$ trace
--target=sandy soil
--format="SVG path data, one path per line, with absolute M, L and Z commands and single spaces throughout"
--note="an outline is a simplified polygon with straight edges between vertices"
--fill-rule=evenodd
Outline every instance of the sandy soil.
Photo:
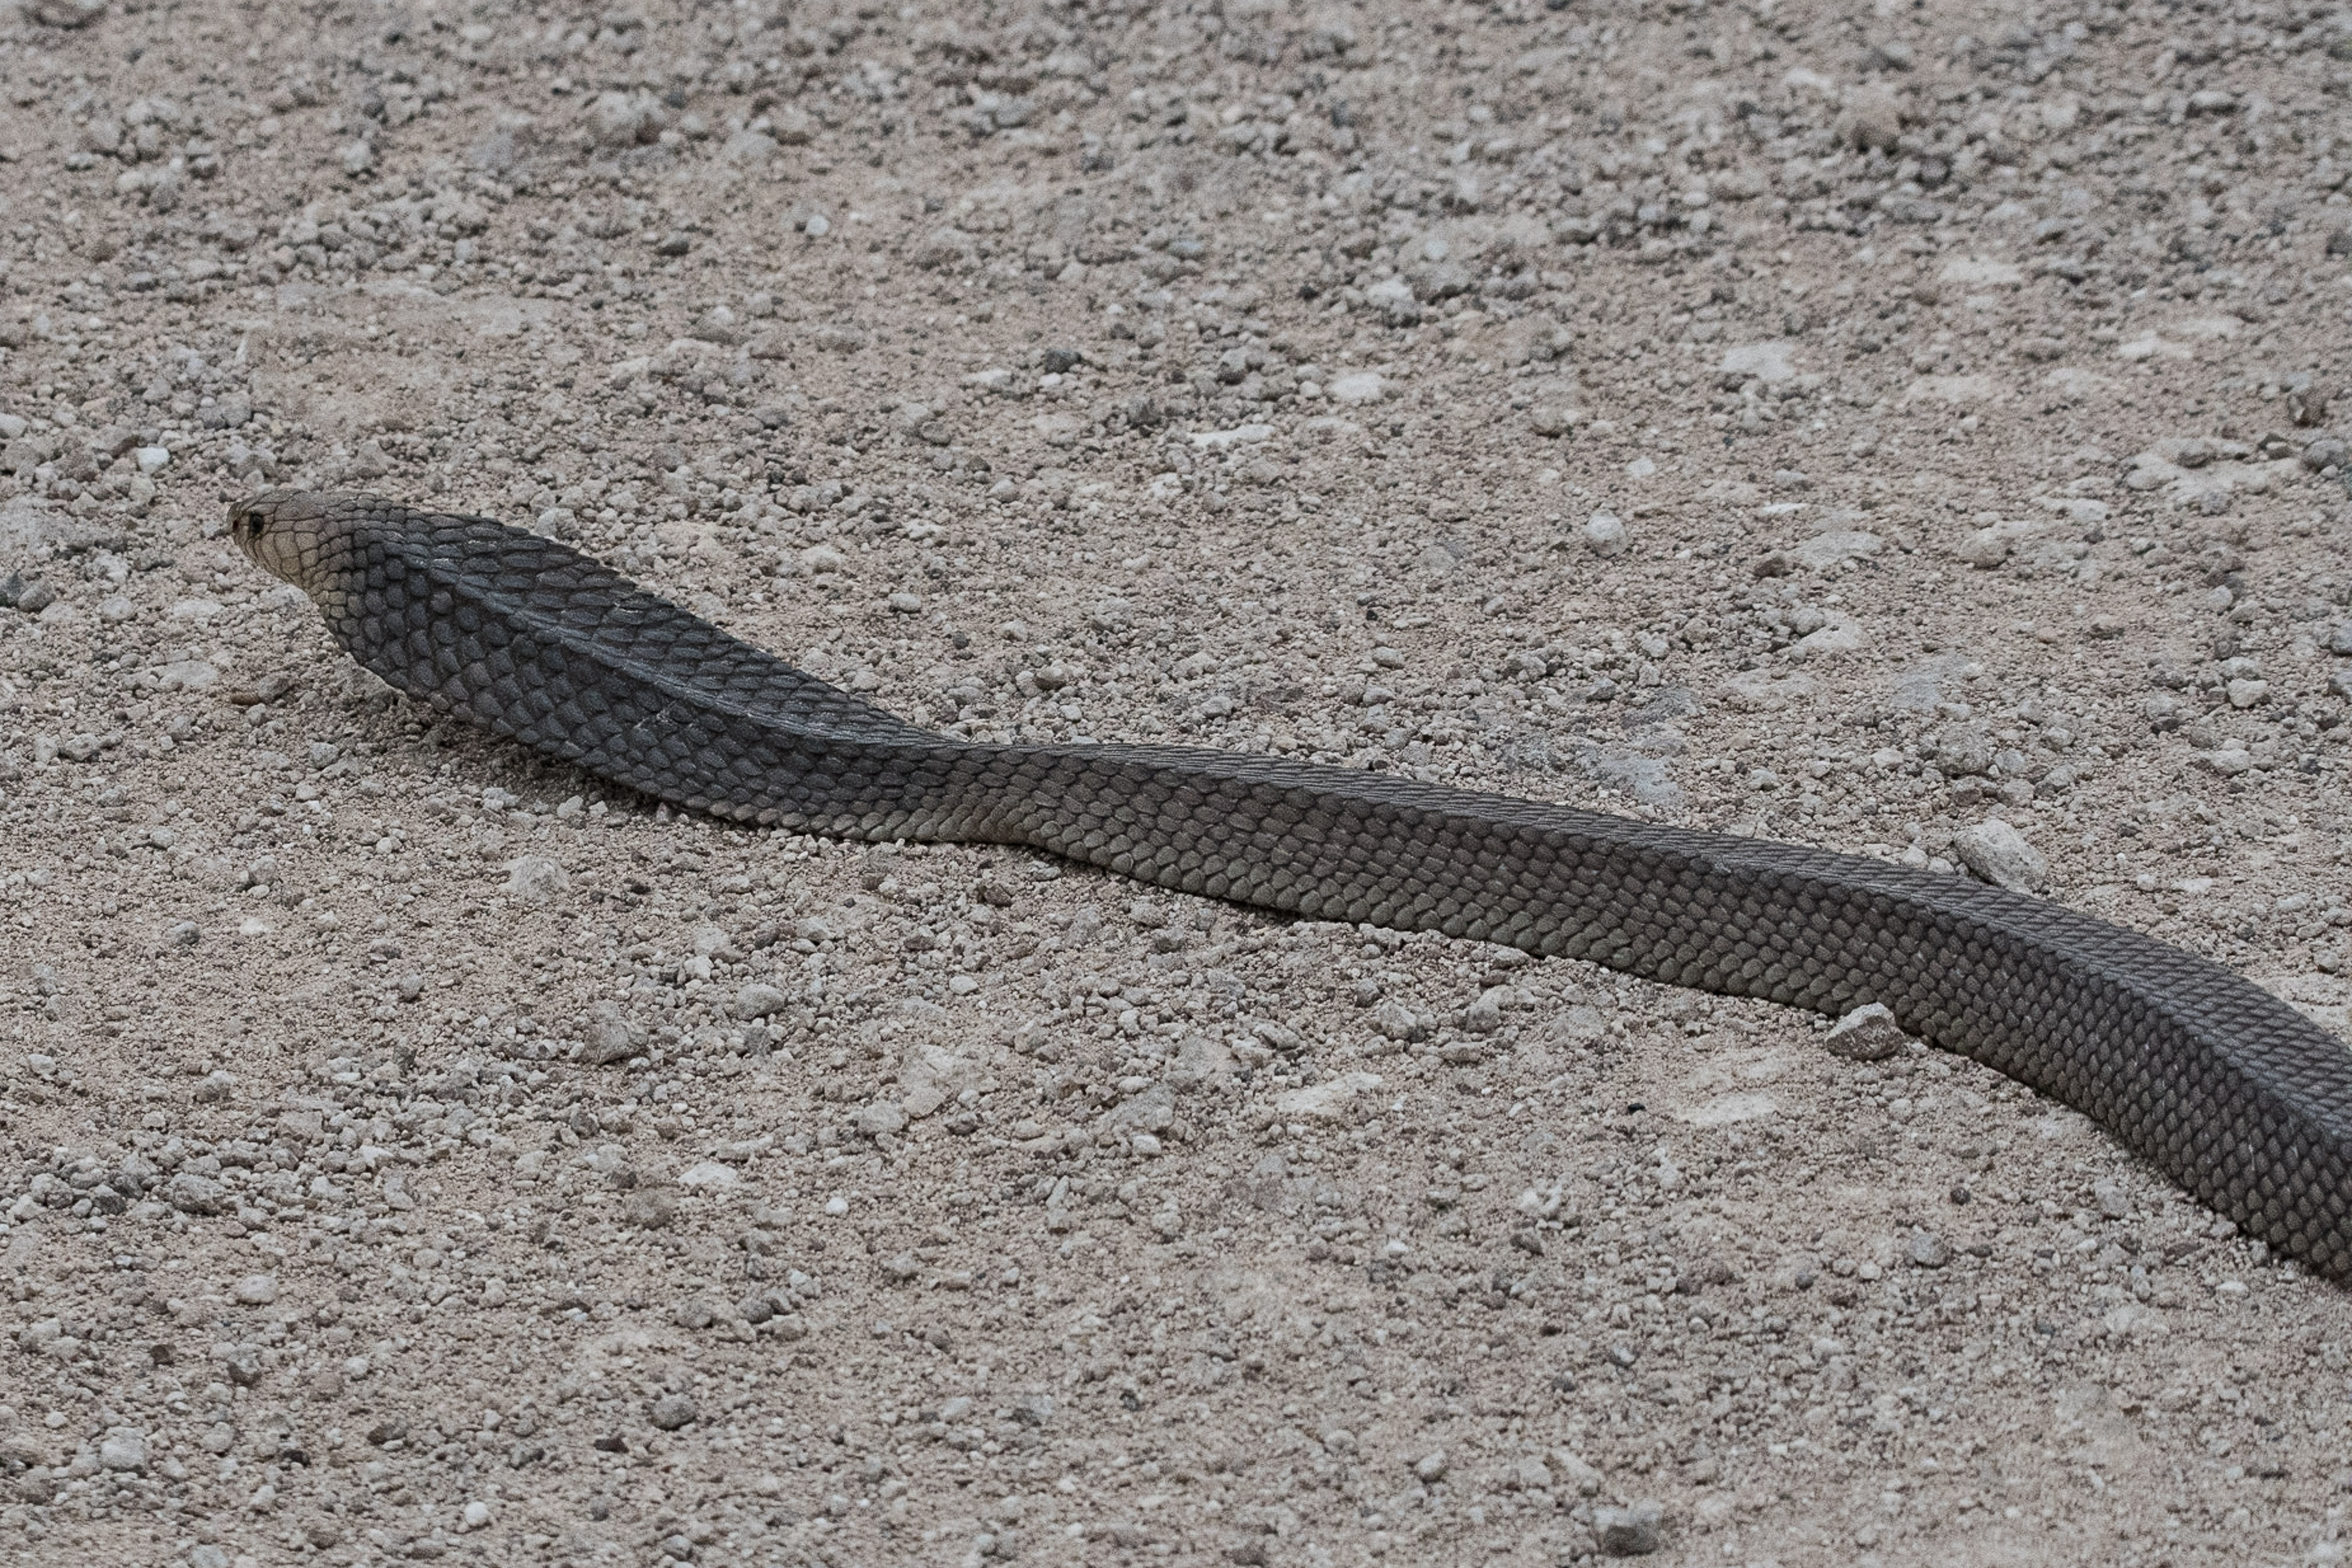
M 2346 464 L 2352 21 L 2323 6 L 1293 5 L 530 8 L 27 2 L 0 26 L 0 468 L 1 1322 L 0 1558 L 189 1563 L 1546 1563 L 1647 1550 L 1683 1563 L 2334 1563 L 2352 1499 L 2352 1304 L 2242 1239 L 2068 1110 L 1923 1047 L 1862 1062 L 1823 1050 L 1825 1022 L 1453 943 L 1268 919 L 982 849 L 873 851 L 676 818 L 397 701 L 333 651 L 300 595 L 257 576 L 220 537 L 226 502 L 263 484 L 350 485 L 536 525 L 896 711 L 975 737 L 1152 738 L 1315 757 L 2045 884 L 2050 896 L 2217 957 L 2345 1027 Z

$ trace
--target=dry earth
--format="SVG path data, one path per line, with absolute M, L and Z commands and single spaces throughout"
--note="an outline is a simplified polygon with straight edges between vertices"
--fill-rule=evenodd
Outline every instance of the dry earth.
M 622 8 L 26 1 L 0 25 L 0 977 L 1 1558 L 185 1563 L 1563 1563 L 1646 1549 L 1681 1563 L 2340 1563 L 2352 1493 L 2352 1301 L 2245 1241 L 2068 1110 L 1921 1047 L 1861 1063 L 1822 1049 L 1822 1022 L 1464 945 L 1265 918 L 982 849 L 865 850 L 677 818 L 396 701 L 329 647 L 308 604 L 226 548 L 225 503 L 263 484 L 352 485 L 535 523 L 891 709 L 976 737 L 1154 738 L 1298 754 L 2002 876 L 2221 959 L 2344 1028 L 2347 466 L 2339 415 L 2352 386 L 2352 13 L 2314 5 L 1084 5 Z

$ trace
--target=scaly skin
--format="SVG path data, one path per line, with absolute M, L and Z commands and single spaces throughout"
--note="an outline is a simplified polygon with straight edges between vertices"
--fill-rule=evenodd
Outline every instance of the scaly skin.
M 1643 977 L 1834 1013 L 1876 1000 L 1910 1032 L 1985 1063 L 2084 1113 L 2204 1202 L 2324 1276 L 2352 1276 L 2352 1054 L 2301 1014 L 2223 967 L 2138 934 L 2027 896 L 1873 861 L 1295 761 L 1163 747 L 976 745 L 929 734 L 754 649 L 562 544 L 479 517 L 423 513 L 380 497 L 276 491 L 233 508 L 234 538 L 257 564 L 310 593 L 341 646 L 407 695 L 661 800 L 732 820 L 852 839 L 997 842 L 1027 846 L 1173 889 L 1315 918 L 1446 934 L 1598 962 Z

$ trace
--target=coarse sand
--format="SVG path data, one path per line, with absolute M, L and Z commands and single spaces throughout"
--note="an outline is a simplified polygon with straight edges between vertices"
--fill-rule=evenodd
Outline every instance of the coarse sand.
M 1269 918 L 999 849 L 846 846 L 677 816 L 399 700 L 331 647 L 306 599 L 253 570 L 222 536 L 226 504 L 266 485 L 358 487 L 537 527 L 898 715 L 972 737 L 1163 741 L 1314 758 L 2011 880 L 2221 960 L 2344 1031 L 2352 356 L 2352 12 L 2308 5 L 1286 4 L 542 5 L 19 0 L 0 26 L 0 1563 L 175 1564 L 1555 1564 L 1645 1552 L 1685 1564 L 2321 1564 L 2352 1554 L 2352 1298 L 2252 1245 L 2082 1117 L 1966 1061 L 1896 1040 L 1874 1061 L 1826 1049 L 1828 1021 L 1461 943 Z

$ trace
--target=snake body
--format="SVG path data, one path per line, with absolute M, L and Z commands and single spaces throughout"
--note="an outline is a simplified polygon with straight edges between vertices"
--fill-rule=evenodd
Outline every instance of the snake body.
M 2072 1105 L 2250 1234 L 2327 1277 L 2352 1276 L 2352 1058 L 2341 1040 L 2231 971 L 2150 937 L 2030 896 L 1875 861 L 1287 759 L 1157 746 L 976 744 L 923 731 L 743 643 L 563 544 L 481 517 L 426 513 L 373 496 L 272 491 L 232 509 L 233 536 L 257 564 L 308 591 L 343 649 L 407 695 L 644 794 L 725 819 L 853 840 L 968 841 L 1026 846 L 1160 886 L 1316 919 L 1422 930 L 1595 962 L 1649 979 L 1834 1014 L 1883 1002 L 1904 1029 Z

